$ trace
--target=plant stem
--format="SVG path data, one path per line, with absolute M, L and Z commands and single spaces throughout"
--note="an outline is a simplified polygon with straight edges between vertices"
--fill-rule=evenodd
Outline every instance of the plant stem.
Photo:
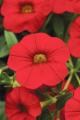
M 75 76 L 80 86 L 80 79 L 78 75 L 77 74 L 76 72 L 75 75 Z
M 64 87 L 63 91 L 66 91 L 69 86 L 69 85 L 71 82 L 73 76 L 74 70 L 72 68 L 71 73 Z
M 42 108 L 44 108 L 51 104 L 53 104 L 57 102 L 57 98 L 55 97 L 51 97 L 50 99 L 42 102 L 40 102 Z
M 70 56 L 69 62 L 71 65 L 73 69 L 74 67 L 74 66 L 71 58 Z
M 57 111 L 57 119 L 55 120 L 60 120 L 60 111 Z

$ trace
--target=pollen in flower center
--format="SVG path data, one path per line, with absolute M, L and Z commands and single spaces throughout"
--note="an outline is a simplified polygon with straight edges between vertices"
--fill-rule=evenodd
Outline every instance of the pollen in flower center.
M 32 13 L 33 11 L 33 6 L 30 4 L 25 4 L 27 5 L 23 5 L 21 11 L 23 13 Z
M 43 63 L 47 62 L 47 56 L 44 54 L 40 54 L 42 53 L 39 54 L 35 54 L 33 60 L 34 63 L 37 64 Z

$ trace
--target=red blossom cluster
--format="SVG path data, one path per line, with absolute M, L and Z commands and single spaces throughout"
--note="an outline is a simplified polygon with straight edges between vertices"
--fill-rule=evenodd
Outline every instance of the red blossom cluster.
M 50 13 L 56 13 L 61 14 L 59 13 L 68 12 L 66 11 L 73 13 L 80 13 L 80 1 L 78 0 L 55 0 L 57 1 L 53 0 L 17 0 L 19 1 L 14 0 L 10 1 L 12 0 L 4 0 L 3 3 L 2 7 L 1 12 L 4 17 L 4 21 L 3 23 L 5 28 L 14 32 L 19 33 L 25 30 L 29 31 L 30 32 L 35 32 L 40 29 L 43 25 L 47 17 Z
M 66 43 L 61 39 L 60 38 L 51 36 L 46 33 L 39 32 L 37 31 L 42 28 L 47 18 L 50 13 L 61 14 L 65 12 L 80 14 L 80 0 L 3 0 L 2 8 L 1 9 L 1 13 L 4 17 L 3 22 L 4 28 L 15 33 L 20 33 L 24 31 L 26 31 L 33 33 L 31 34 L 26 36 L 22 38 L 20 42 L 15 45 L 11 48 L 9 57 L 8 62 L 8 67 L 14 71 L 16 72 L 16 80 L 20 83 L 21 87 L 14 88 L 13 90 L 6 95 L 6 112 L 8 119 L 9 120 L 36 120 L 36 118 L 40 115 L 42 110 L 39 97 L 36 95 L 34 91 L 39 88 L 43 86 L 46 86 L 51 88 L 59 84 L 60 83 L 65 81 L 65 79 L 68 75 L 68 69 L 66 65 L 66 63 L 69 59 L 70 55 L 74 56 L 72 57 L 80 58 L 80 17 L 77 17 L 71 24 L 68 29 L 69 39 L 67 43 Z M 68 91 L 72 91 L 73 95 L 67 102 L 61 112 L 60 116 L 61 116 L 60 120 L 80 120 L 80 88 L 73 90 L 73 86 L 71 85 L 68 90 Z M 66 83 L 63 83 L 62 88 L 63 89 Z M 56 116 L 55 116 L 54 120 L 57 120 Z M 34 33 L 34 35 L 33 32 L 37 32 L 39 33 Z

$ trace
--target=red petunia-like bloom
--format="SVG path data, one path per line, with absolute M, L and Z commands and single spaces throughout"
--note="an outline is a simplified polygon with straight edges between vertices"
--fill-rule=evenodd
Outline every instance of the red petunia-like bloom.
M 68 100 L 65 106 L 65 120 L 80 120 L 80 87 L 76 89 L 72 98 Z
M 22 120 L 35 120 L 37 119 L 35 118 L 41 114 L 41 108 L 40 103 L 38 97 L 34 94 L 30 92 L 30 91 L 25 88 L 21 87 L 17 88 L 15 88 L 10 92 L 6 95 L 6 114 L 8 118 L 8 120 L 19 120 L 17 119 Z
M 16 71 L 16 76 L 19 83 L 27 88 L 33 88 L 31 89 L 37 88 L 43 85 L 47 85 L 50 86 L 55 85 L 61 82 L 65 78 L 68 73 L 68 71 L 66 65 L 67 64 L 65 64 L 69 57 L 69 52 L 67 47 L 63 41 L 58 38 L 54 37 L 50 37 L 50 36 L 44 33 L 36 33 L 38 34 L 34 34 L 26 36 L 21 40 L 21 42 L 13 46 L 11 50 L 10 56 L 8 60 L 8 65 L 12 70 Z
M 42 27 L 47 16 L 50 11 L 49 2 L 48 4 L 47 0 L 3 0 L 3 4 L 2 7 L 1 12 L 4 17 L 3 22 L 4 27 L 7 29 L 16 33 L 19 33 L 24 31 L 35 32 L 41 28 Z
M 79 53 L 80 49 L 80 17 L 77 17 L 73 22 L 70 27 L 68 31 L 68 32 L 70 36 L 68 43 L 68 44 L 70 51 L 71 55 L 73 55 L 75 57 L 80 57 L 80 51 Z

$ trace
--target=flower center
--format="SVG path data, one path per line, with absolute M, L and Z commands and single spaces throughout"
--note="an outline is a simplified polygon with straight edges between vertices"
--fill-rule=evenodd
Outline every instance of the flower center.
M 35 54 L 33 60 L 34 63 L 38 64 L 47 62 L 47 56 L 44 54 L 40 54 L 42 53 L 38 54 Z
M 25 4 L 27 5 L 23 5 L 21 11 L 23 13 L 32 13 L 33 11 L 33 6 L 30 4 Z
M 19 103 L 18 108 L 21 112 L 26 112 L 27 110 L 25 106 L 21 104 L 20 105 Z

